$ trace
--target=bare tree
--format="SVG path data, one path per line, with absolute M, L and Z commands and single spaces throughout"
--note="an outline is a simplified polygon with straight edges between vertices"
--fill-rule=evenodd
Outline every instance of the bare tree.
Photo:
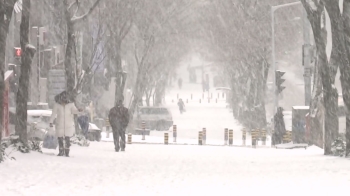
M 17 119 L 15 129 L 16 135 L 19 135 L 19 140 L 25 145 L 27 145 L 27 113 L 28 91 L 28 86 L 32 60 L 36 50 L 34 46 L 30 45 L 29 40 L 29 29 L 30 29 L 29 25 L 30 17 L 31 2 L 32 1 L 28 0 L 23 2 L 22 16 L 21 20 L 20 31 L 20 40 L 21 48 L 23 52 L 23 55 L 21 59 L 21 72 L 19 80 L 19 86 L 17 94 L 16 105 L 16 113 Z
M 321 21 L 325 18 L 322 18 L 325 6 L 324 1 L 313 1 L 314 7 L 304 0 L 301 0 L 302 3 L 306 11 L 313 31 L 316 47 L 317 53 L 316 66 L 320 68 L 322 80 L 323 94 L 323 103 L 325 111 L 324 146 L 324 154 L 331 154 L 332 132 L 338 132 L 335 130 L 333 130 L 334 122 L 338 120 L 337 117 L 335 118 L 334 110 L 334 90 L 332 86 L 332 79 L 334 71 L 332 71 L 326 56 L 326 30 L 323 22 Z M 316 101 L 318 100 L 315 96 L 312 101 Z M 313 108 L 318 104 L 312 104 Z
M 11 20 L 14 7 L 15 4 L 17 0 L 0 0 L 0 105 L 2 106 L 4 101 L 3 97 L 5 86 L 4 78 L 5 68 L 5 61 L 6 43 L 7 37 L 9 30 L 9 25 Z M 4 121 L 0 120 L 0 142 L 1 144 L 3 127 L 3 122 Z M 3 108 L 4 107 L 0 107 L 0 119 L 3 119 Z M 2 159 L 2 154 L 0 152 L 0 163 Z
M 119 0 L 105 2 L 105 13 L 103 14 L 107 20 L 106 23 L 109 35 L 109 40 L 107 44 L 108 51 L 107 49 L 109 59 L 111 64 L 107 67 L 108 71 L 108 80 L 112 77 L 116 77 L 115 96 L 115 103 L 123 94 L 124 89 L 123 85 L 126 79 L 125 74 L 123 79 L 123 72 L 126 71 L 122 69 L 122 50 L 123 42 L 130 31 L 133 25 L 134 18 L 137 13 L 137 10 L 142 9 L 139 6 L 139 0 L 131 0 L 127 1 Z
M 135 86 L 133 90 L 133 99 L 129 110 L 132 117 L 132 115 L 137 105 L 142 99 L 146 87 L 144 83 L 146 80 L 145 76 L 150 66 L 154 66 L 148 62 L 149 55 L 153 52 L 154 47 L 157 42 L 158 41 L 163 39 L 159 38 L 164 34 L 166 29 L 166 24 L 170 24 L 171 21 L 179 16 L 192 6 L 194 3 L 194 1 L 188 1 L 184 0 L 179 2 L 167 1 L 152 1 L 152 3 L 144 1 L 140 2 L 140 6 L 144 8 L 138 12 L 135 23 L 137 30 L 135 33 L 138 39 L 136 40 L 134 53 L 137 66 L 137 76 Z
M 68 0 L 64 0 L 63 3 L 64 3 L 64 7 L 65 17 L 67 28 L 67 41 L 65 58 L 64 62 L 67 81 L 67 91 L 73 95 L 74 90 L 76 86 L 75 76 L 76 78 L 74 67 L 72 61 L 73 54 L 74 50 L 75 37 L 74 32 L 75 34 L 75 27 L 77 23 L 82 21 L 88 17 L 98 5 L 101 0 L 96 0 L 87 12 L 79 16 L 77 16 L 77 14 L 80 8 L 81 4 L 82 3 L 78 0 L 74 1 L 70 3 Z

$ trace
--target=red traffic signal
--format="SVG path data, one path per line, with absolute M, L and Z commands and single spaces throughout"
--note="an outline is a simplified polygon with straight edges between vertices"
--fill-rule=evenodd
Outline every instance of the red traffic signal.
M 18 47 L 15 47 L 14 50 L 14 55 L 16 58 L 20 58 L 22 54 L 22 49 Z

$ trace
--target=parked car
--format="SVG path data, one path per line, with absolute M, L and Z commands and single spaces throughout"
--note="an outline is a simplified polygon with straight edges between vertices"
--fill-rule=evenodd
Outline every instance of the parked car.
M 149 131 L 153 130 L 162 131 L 167 131 L 173 124 L 173 120 L 172 115 L 168 108 L 164 107 L 138 107 L 136 112 L 134 113 L 133 120 L 131 124 L 128 128 L 129 132 L 132 132 L 138 134 L 142 134 L 143 127 L 142 126 L 142 122 L 145 122 L 145 128 L 147 132 L 146 134 L 149 134 Z
M 27 110 L 27 124 L 28 138 L 30 138 L 41 141 L 43 140 L 46 132 L 47 131 L 50 129 L 49 122 L 50 124 L 50 119 L 52 112 L 51 110 Z
M 33 109 L 35 110 L 27 110 L 27 124 L 28 138 L 32 138 L 33 139 L 42 141 L 46 132 L 50 129 L 50 118 L 52 114 L 52 110 L 39 110 Z M 101 139 L 101 130 L 94 124 L 89 122 L 88 139 L 91 141 L 100 141 Z M 15 113 L 15 109 L 11 107 L 10 112 L 10 122 L 12 129 L 12 133 L 14 133 Z
M 91 123 L 89 123 L 88 133 L 87 135 L 87 139 L 91 141 L 101 141 L 101 129 L 98 128 L 95 124 Z

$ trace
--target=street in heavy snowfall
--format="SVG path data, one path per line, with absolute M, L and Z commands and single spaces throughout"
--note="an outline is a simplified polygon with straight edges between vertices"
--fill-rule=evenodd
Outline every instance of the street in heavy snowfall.
M 175 0 L 62 0 L 0 0 L 0 73 L 4 75 L 0 81 L 0 181 L 0 195 L 203 195 L 226 194 L 263 195 L 322 195 L 345 194 L 350 184 L 349 172 L 350 136 L 349 110 L 350 104 L 350 24 L 350 0 L 234 0 Z

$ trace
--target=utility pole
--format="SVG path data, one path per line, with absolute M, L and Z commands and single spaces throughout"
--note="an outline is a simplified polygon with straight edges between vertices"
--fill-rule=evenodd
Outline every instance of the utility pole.
M 281 8 L 282 8 L 299 5 L 302 3 L 299 1 L 297 1 L 295 2 L 284 4 L 273 6 L 271 8 L 271 15 L 272 39 L 271 38 L 272 44 L 272 66 L 274 75 L 273 80 L 274 99 L 273 110 L 273 114 L 277 111 L 278 105 L 278 95 L 279 95 L 277 91 L 276 82 L 275 77 L 276 79 L 276 70 L 278 69 L 278 65 L 276 64 L 275 53 L 275 11 Z
M 310 24 L 308 20 L 306 11 L 303 8 L 303 36 L 304 40 L 303 51 L 303 62 L 302 62 L 304 66 L 304 78 L 305 98 L 305 106 L 309 106 L 311 101 L 311 65 L 310 67 L 311 61 L 311 56 L 310 51 L 311 53 L 310 34 Z

